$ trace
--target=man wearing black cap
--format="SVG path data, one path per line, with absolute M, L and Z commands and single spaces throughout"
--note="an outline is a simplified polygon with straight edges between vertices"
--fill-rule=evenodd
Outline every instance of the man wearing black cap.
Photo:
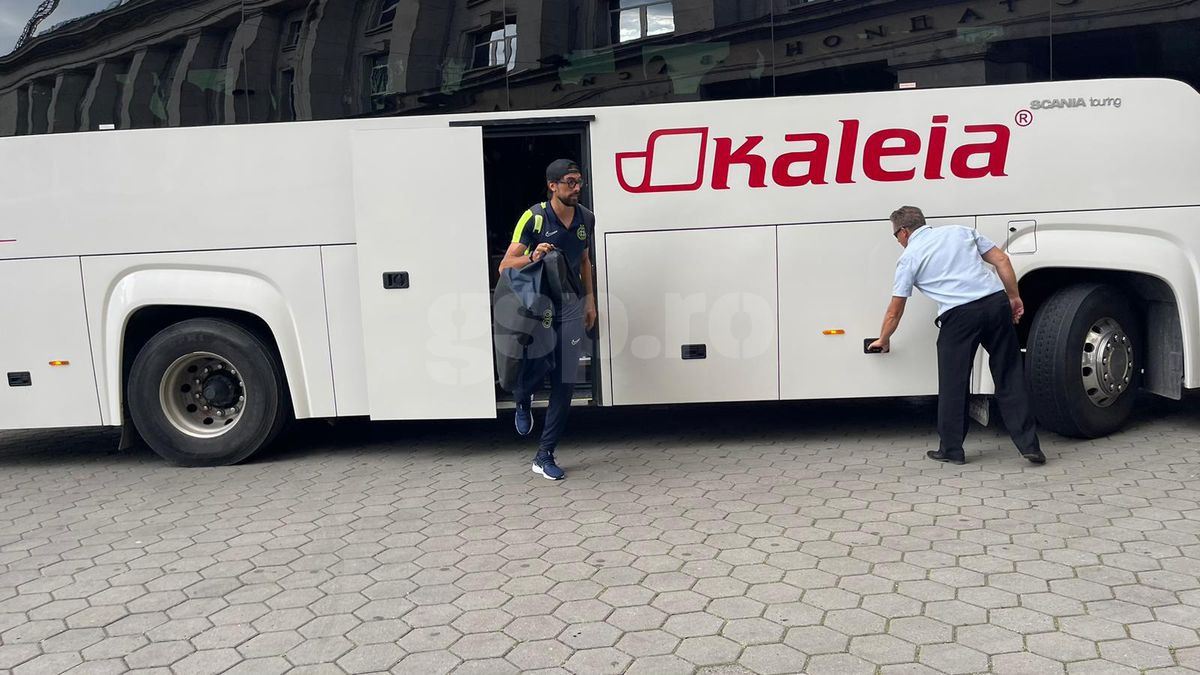
M 556 464 L 554 454 L 560 436 L 565 429 L 585 335 L 595 324 L 596 316 L 591 265 L 588 248 L 595 220 L 591 211 L 578 203 L 583 181 L 579 166 L 573 160 L 559 159 L 548 165 L 545 176 L 550 199 L 527 209 L 517 223 L 512 241 L 498 269 L 519 268 L 540 260 L 548 251 L 557 250 L 563 255 L 572 271 L 582 282 L 583 300 L 557 309 L 555 320 L 557 340 L 551 379 L 551 396 L 538 451 L 533 461 L 532 470 L 548 479 L 561 480 L 566 474 Z M 515 424 L 517 432 L 524 437 L 532 432 L 534 423 L 531 406 L 533 391 L 542 385 L 540 380 L 522 383 L 513 393 L 516 405 Z

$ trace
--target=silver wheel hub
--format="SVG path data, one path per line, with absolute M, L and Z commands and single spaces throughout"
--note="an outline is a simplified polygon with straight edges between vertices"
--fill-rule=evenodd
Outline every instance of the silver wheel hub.
M 1127 391 L 1132 380 L 1134 363 L 1131 342 L 1118 322 L 1106 316 L 1094 322 L 1086 334 L 1082 350 L 1081 373 L 1084 390 L 1093 404 L 1099 407 L 1108 407 Z
M 180 357 L 166 369 L 160 385 L 160 404 L 168 421 L 180 432 L 199 438 L 210 438 L 222 435 L 237 425 L 245 408 L 246 396 L 245 385 L 238 371 L 224 357 L 208 352 L 194 352 Z

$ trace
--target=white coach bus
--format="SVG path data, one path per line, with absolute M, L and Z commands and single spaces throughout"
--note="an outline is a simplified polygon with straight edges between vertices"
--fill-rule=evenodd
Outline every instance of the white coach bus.
M 1095 438 L 1122 427 L 1138 390 L 1172 398 L 1200 385 L 1200 94 L 1178 81 L 1153 79 L 1105 79 L 960 88 L 665 104 L 545 111 L 57 134 L 0 139 L 0 312 L 0 428 L 126 426 L 166 459 L 189 466 L 236 463 L 270 442 L 290 419 L 365 416 L 378 420 L 493 418 L 508 402 L 495 380 L 489 307 L 496 267 L 517 216 L 546 186 L 514 183 L 509 172 L 565 153 L 579 156 L 598 221 L 591 245 L 600 318 L 577 402 L 600 406 L 926 395 L 936 394 L 935 304 L 916 296 L 888 354 L 865 354 L 863 341 L 876 335 L 900 249 L 888 234 L 887 215 L 903 203 L 923 207 L 932 224 L 972 225 L 1011 255 L 1028 311 L 1021 330 L 1040 425 L 1064 435 Z M 980 351 L 971 391 L 988 395 L 992 385 Z

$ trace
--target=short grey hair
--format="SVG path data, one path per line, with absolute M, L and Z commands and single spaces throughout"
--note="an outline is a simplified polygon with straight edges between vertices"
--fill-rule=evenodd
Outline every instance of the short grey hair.
M 919 207 L 905 205 L 895 210 L 890 216 L 890 220 L 895 228 L 901 228 L 909 230 L 914 230 L 926 224 L 925 216 Z

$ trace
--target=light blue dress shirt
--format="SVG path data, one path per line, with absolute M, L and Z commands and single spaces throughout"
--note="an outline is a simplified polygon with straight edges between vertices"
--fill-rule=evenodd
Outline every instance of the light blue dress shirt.
M 926 225 L 912 232 L 907 246 L 897 262 L 892 295 L 899 297 L 910 297 L 914 286 L 937 303 L 939 316 L 954 308 L 1003 290 L 1003 285 L 990 265 L 984 262 L 981 256 L 997 246 L 991 241 L 971 228 L 960 226 L 940 226 L 936 228 Z

